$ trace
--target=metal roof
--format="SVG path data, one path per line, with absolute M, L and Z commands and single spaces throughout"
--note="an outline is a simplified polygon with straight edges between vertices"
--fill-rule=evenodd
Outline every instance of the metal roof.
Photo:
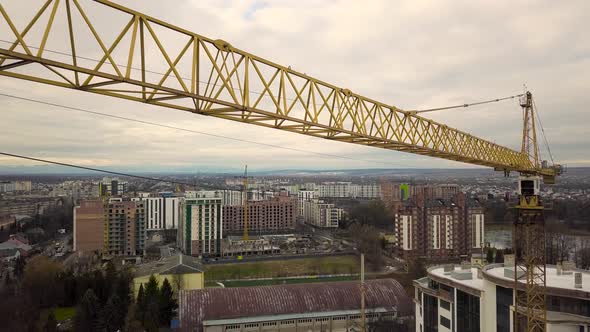
M 211 288 L 195 290 L 184 290 L 179 293 L 179 313 L 182 331 L 201 331 L 203 322 L 217 320 L 267 316 L 286 315 L 299 313 L 322 312 L 360 309 L 361 297 L 359 282 L 336 282 L 301 284 L 248 287 L 238 288 Z M 412 303 L 402 287 L 396 280 L 390 279 L 366 280 L 365 288 L 366 309 L 384 308 L 393 311 L 397 311 L 400 316 L 412 311 Z
M 140 265 L 135 272 L 135 277 L 138 277 L 155 274 L 179 274 L 198 273 L 202 273 L 203 269 L 198 258 L 193 257 L 181 254 L 160 259 L 160 260 Z

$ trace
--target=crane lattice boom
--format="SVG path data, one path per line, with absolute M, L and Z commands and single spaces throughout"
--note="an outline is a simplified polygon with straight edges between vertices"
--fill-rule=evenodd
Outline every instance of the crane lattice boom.
M 2 28 L 0 38 L 15 42 L 0 49 L 0 75 L 110 96 L 318 137 L 493 167 L 498 170 L 523 172 L 552 178 L 557 174 L 554 168 L 541 168 L 528 158 L 527 154 L 504 147 L 418 115 L 357 94 L 241 50 L 222 40 L 213 40 L 108 1 L 46 0 L 40 8 L 30 8 L 32 20 L 14 19 L 0 3 Z M 93 20 L 91 14 L 98 10 L 107 11 L 111 20 Z M 47 46 L 54 41 L 59 47 L 60 52 L 55 52 Z M 96 61 L 79 55 L 82 53 L 98 55 Z M 161 74 L 151 70 L 163 68 Z M 117 28 L 117 19 L 123 23 Z M 112 29 L 118 29 L 113 38 Z M 80 40 L 86 40 L 82 48 Z

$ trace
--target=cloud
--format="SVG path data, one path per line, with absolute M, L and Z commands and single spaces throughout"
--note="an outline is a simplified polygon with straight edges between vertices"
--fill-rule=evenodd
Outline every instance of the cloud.
M 222 1 L 175 1 L 173 7 L 154 0 L 126 0 L 118 3 L 214 39 L 222 38 L 236 47 L 380 101 L 408 109 L 416 109 L 457 104 L 519 93 L 524 82 L 534 93 L 556 161 L 567 161 L 572 166 L 590 166 L 587 144 L 590 138 L 587 88 L 590 83 L 590 42 L 584 34 L 589 28 L 590 3 L 586 1 L 540 1 L 533 6 L 527 1 L 458 1 L 452 2 L 375 0 L 368 4 L 350 0 L 324 1 L 309 0 L 289 1 L 226 0 Z M 247 140 L 271 143 L 292 148 L 351 157 L 359 161 L 326 157 L 279 149 L 77 113 L 1 97 L 0 150 L 93 165 L 141 167 L 152 171 L 183 166 L 237 168 L 247 162 L 253 169 L 286 168 L 426 167 L 471 167 L 463 164 L 385 150 L 329 141 L 172 110 L 2 77 L 0 81 L 0 92 L 22 96 Z M 433 119 L 518 150 L 521 134 L 521 112 L 516 102 L 505 102 L 469 109 L 427 114 Z M 109 44 L 116 36 L 117 29 L 127 23 L 98 4 L 81 2 L 94 22 L 109 22 L 109 26 L 100 25 Z M 67 24 L 56 20 L 55 39 L 50 38 L 47 45 L 63 52 L 69 48 L 58 37 L 67 38 Z M 96 58 L 96 42 L 87 30 L 78 46 L 80 55 Z M 12 18 L 32 17 L 32 10 L 18 1 L 5 5 Z M 177 54 L 186 41 L 166 37 L 163 42 Z M 153 44 L 149 60 L 158 58 L 161 62 L 150 70 L 163 71 L 167 69 Z M 0 39 L 13 40 L 7 26 L 1 26 Z M 21 161 L 1 158 L 0 165 L 22 165 Z

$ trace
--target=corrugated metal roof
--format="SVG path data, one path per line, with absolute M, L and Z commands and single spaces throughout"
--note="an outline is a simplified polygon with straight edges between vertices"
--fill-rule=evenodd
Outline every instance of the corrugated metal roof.
M 201 331 L 203 321 L 262 316 L 283 315 L 287 314 L 359 309 L 361 301 L 360 282 L 335 282 L 232 288 L 213 288 L 181 291 L 179 297 L 179 313 L 182 331 Z M 412 308 L 411 300 L 406 294 L 403 288 L 396 280 L 391 279 L 367 280 L 365 284 L 366 304 L 367 308 L 384 308 L 396 311 L 401 315 L 411 312 Z

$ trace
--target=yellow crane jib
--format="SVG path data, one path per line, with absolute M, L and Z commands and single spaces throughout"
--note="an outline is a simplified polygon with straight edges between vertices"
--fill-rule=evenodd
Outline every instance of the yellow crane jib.
M 545 176 L 550 181 L 560 172 L 557 168 L 536 166 L 526 154 L 477 137 L 426 118 L 415 112 L 408 112 L 339 87 L 242 50 L 221 39 L 212 39 L 106 0 L 46 0 L 37 8 L 30 6 L 31 15 L 11 16 L 7 9 L 9 1 L 0 0 L 0 25 L 6 25 L 0 39 L 14 41 L 0 47 L 0 75 L 89 92 L 251 124 L 333 140 L 423 155 L 490 167 L 507 172 L 514 171 Z M 108 11 L 110 20 L 97 20 L 87 14 L 96 10 Z M 180 47 L 169 47 L 171 43 L 180 43 Z M 86 56 L 95 54 L 96 60 Z M 36 70 L 26 70 L 34 65 Z

